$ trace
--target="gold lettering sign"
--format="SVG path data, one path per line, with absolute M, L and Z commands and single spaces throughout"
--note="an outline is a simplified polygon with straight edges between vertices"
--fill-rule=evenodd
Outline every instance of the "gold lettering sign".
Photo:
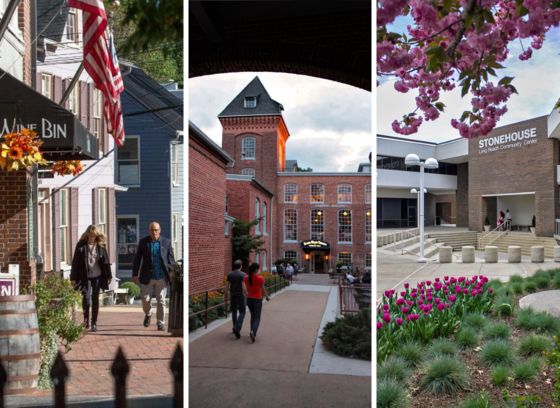
M 328 244 L 324 242 L 320 241 L 315 241 L 311 240 L 313 241 L 307 241 L 303 242 L 304 247 L 305 246 L 312 247 L 324 247 L 328 246 Z

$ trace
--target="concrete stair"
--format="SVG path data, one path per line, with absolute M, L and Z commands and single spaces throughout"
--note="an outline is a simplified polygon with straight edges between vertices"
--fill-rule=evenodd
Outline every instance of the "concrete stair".
M 420 237 L 413 237 L 396 243 L 396 252 L 400 255 L 402 247 L 408 252 L 404 252 L 409 254 L 410 252 L 415 254 L 420 254 Z M 436 247 L 436 239 L 425 238 L 424 251 L 424 258 L 433 258 L 438 254 L 440 245 Z M 393 243 L 388 245 L 384 246 L 384 248 L 389 250 L 393 250 Z
M 441 232 L 431 233 L 427 234 L 428 238 L 432 238 L 436 239 L 436 243 L 440 246 L 449 246 L 453 247 L 453 251 L 461 251 L 462 246 L 477 246 L 478 233 L 475 231 L 466 231 L 464 232 Z
M 504 253 L 508 253 L 508 246 L 521 246 L 521 256 L 531 256 L 531 246 L 543 246 L 545 258 L 554 259 L 554 246 L 558 245 L 555 238 L 537 237 L 529 233 L 517 232 L 508 232 L 510 233 L 504 234 L 492 242 L 490 245 L 498 247 L 498 251 Z M 478 233 L 479 238 L 485 237 L 491 233 Z M 490 240 L 486 237 L 485 241 L 486 243 Z M 493 233 L 494 237 L 499 234 Z

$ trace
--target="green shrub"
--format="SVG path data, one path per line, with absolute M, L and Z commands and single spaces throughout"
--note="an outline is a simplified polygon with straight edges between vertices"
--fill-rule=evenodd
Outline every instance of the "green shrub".
M 522 276 L 518 274 L 513 274 L 515 275 L 510 276 L 509 281 L 511 283 L 522 283 L 524 279 L 523 278 Z
M 449 394 L 454 396 L 459 392 L 468 389 L 469 385 L 469 375 L 468 370 L 465 364 L 461 362 L 457 357 L 445 356 L 439 356 L 425 363 L 423 370 L 425 374 L 420 383 L 420 387 L 426 392 L 437 394 Z
M 400 357 L 405 360 L 409 367 L 416 367 L 420 365 L 424 358 L 425 354 L 425 347 L 421 343 L 414 341 L 410 341 L 397 347 L 394 353 L 395 355 Z
M 429 355 L 433 357 L 437 356 L 442 355 L 456 356 L 458 354 L 458 350 L 456 344 L 446 338 L 439 338 L 441 339 L 434 340 L 429 349 Z
M 496 406 L 492 402 L 491 398 L 484 389 L 480 394 L 472 395 L 459 406 L 461 408 L 492 408 Z
M 391 356 L 385 360 L 377 365 L 377 375 L 378 379 L 392 379 L 402 384 L 406 383 L 410 379 L 411 371 L 406 361 L 400 357 Z
M 515 324 L 518 328 L 530 330 L 534 330 L 538 327 L 537 324 L 537 320 L 536 315 L 533 308 L 529 306 L 519 309 L 515 322 Z
M 488 339 L 509 339 L 511 332 L 510 326 L 504 323 L 496 322 L 498 323 L 493 323 L 486 326 L 484 330 L 484 336 Z
M 537 270 L 533 275 L 532 277 L 536 279 L 537 278 L 545 278 L 549 280 L 550 282 L 551 278 L 551 275 L 549 271 Z
M 490 340 L 483 345 L 479 357 L 483 364 L 491 366 L 503 365 L 512 365 L 516 360 L 513 352 L 512 345 L 509 341 L 501 340 Z
M 128 295 L 135 298 L 139 296 L 140 296 L 141 291 L 139 286 L 133 282 L 126 282 L 121 285 L 120 284 L 120 288 L 129 290 L 128 291 Z
M 545 289 L 549 288 L 550 284 L 550 278 L 547 276 L 540 276 L 535 278 L 535 281 L 539 289 Z
M 524 284 L 524 291 L 528 293 L 532 293 L 536 292 L 538 286 L 536 282 L 533 280 L 527 280 Z
M 560 329 L 560 323 L 559 319 L 545 312 L 539 313 L 535 313 L 531 306 L 520 310 L 517 316 L 515 324 L 520 328 L 540 332 L 547 332 L 554 333 Z
M 560 273 L 560 268 L 554 268 L 556 269 L 552 269 L 545 271 L 549 276 L 551 280 L 554 279 L 555 276 Z
M 455 342 L 460 346 L 464 348 L 474 347 L 479 343 L 480 339 L 475 329 L 469 326 L 465 326 L 458 331 L 455 336 Z
M 384 379 L 377 382 L 377 408 L 407 408 L 411 406 L 411 398 L 406 389 L 396 381 Z
M 505 365 L 498 365 L 493 368 L 491 374 L 492 381 L 495 385 L 499 385 L 498 386 L 507 384 L 509 382 L 508 378 L 510 377 L 510 367 L 509 367 Z
M 487 325 L 488 321 L 488 320 L 483 314 L 477 313 L 471 313 L 473 314 L 469 314 L 464 318 L 463 323 L 465 326 L 469 326 L 478 330 L 482 329 L 483 328 Z
M 531 334 L 519 340 L 518 345 L 518 351 L 519 355 L 523 357 L 527 357 L 536 355 L 538 356 L 542 356 L 543 352 L 552 349 L 552 345 L 551 341 L 544 337 Z
M 493 310 L 495 315 L 499 318 L 502 316 L 512 316 L 514 311 L 515 299 L 511 296 L 504 295 L 496 297 L 494 309 Z
M 499 289 L 504 287 L 504 285 L 502 281 L 500 279 L 494 278 L 495 279 L 490 279 L 487 284 L 488 286 L 488 288 L 492 288 L 495 291 L 499 290 Z
M 371 360 L 371 339 L 372 335 L 371 328 L 371 309 L 364 309 L 356 314 L 346 314 L 332 322 L 328 322 L 325 326 L 321 338 L 326 347 L 330 348 L 335 353 L 343 356 L 360 358 L 366 360 Z
M 553 277 L 553 284 L 555 288 L 560 289 L 560 273 L 555 273 L 555 275 Z
M 542 363 L 542 361 L 537 357 L 532 357 L 525 362 L 516 364 L 513 368 L 513 375 L 515 379 L 520 381 L 524 383 L 528 383 L 536 380 L 538 377 Z
M 509 292 L 514 294 L 515 295 L 520 295 L 524 293 L 524 286 L 522 282 L 513 282 L 509 284 L 508 284 L 507 288 L 506 288 Z

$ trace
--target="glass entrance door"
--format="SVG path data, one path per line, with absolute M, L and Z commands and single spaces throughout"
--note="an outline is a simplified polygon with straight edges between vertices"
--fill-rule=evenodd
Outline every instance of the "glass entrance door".
M 314 273 L 318 273 L 322 274 L 326 272 L 325 270 L 324 261 L 324 255 L 322 254 L 316 254 L 318 255 L 313 255 L 314 271 Z

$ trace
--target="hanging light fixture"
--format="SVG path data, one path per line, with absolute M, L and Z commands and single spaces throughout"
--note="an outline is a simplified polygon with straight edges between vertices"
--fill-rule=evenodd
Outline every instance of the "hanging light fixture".
M 371 215 L 370 211 L 367 211 L 366 214 L 368 217 Z
M 348 213 L 345 211 L 343 213 L 344 216 L 347 216 Z
M 322 213 L 320 210 L 318 213 L 319 216 L 323 214 Z

